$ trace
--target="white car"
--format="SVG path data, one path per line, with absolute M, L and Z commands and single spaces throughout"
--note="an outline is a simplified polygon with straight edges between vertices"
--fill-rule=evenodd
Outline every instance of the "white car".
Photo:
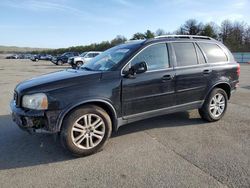
M 79 56 L 72 57 L 68 59 L 68 63 L 74 68 L 79 67 L 93 58 L 102 53 L 103 52 L 97 51 L 88 51 L 90 52 L 85 52 L 83 53 Z

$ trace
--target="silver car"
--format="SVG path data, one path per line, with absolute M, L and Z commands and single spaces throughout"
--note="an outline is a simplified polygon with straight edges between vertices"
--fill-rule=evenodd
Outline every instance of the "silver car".
M 97 51 L 88 51 L 90 52 L 85 52 L 83 53 L 79 56 L 72 57 L 68 59 L 68 63 L 74 68 L 79 67 L 93 58 L 102 53 L 103 52 Z

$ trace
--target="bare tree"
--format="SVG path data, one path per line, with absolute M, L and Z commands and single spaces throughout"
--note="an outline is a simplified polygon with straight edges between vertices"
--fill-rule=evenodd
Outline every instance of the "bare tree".
M 156 29 L 155 35 L 158 36 L 165 35 L 167 33 L 162 29 L 158 29 L 157 31 Z
M 239 22 L 237 21 L 233 23 L 231 21 L 227 20 L 226 20 L 222 22 L 221 27 L 221 37 L 223 42 L 230 50 L 235 51 L 244 50 L 244 46 L 243 43 L 244 39 L 244 35 L 246 24 L 243 22 Z
M 244 51 L 248 51 L 249 53 L 250 49 L 250 26 L 248 26 L 245 31 L 244 34 Z
M 221 31 L 220 35 L 221 39 L 224 43 L 225 40 L 226 42 L 227 40 L 228 39 L 231 32 L 232 32 L 233 26 L 232 22 L 229 20 L 224 20 L 221 24 Z
M 203 25 L 202 23 L 198 23 L 198 21 L 194 19 L 190 19 L 186 21 L 185 24 L 180 27 L 176 32 L 178 34 L 184 34 L 193 35 L 197 35 L 201 33 L 203 29 Z

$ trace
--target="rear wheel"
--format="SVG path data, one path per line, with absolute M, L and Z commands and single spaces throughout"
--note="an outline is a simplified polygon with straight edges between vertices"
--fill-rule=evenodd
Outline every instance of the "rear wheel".
M 225 112 L 226 112 L 228 99 L 226 92 L 223 89 L 219 88 L 214 88 L 207 98 L 204 103 L 202 107 L 202 108 L 199 109 L 199 113 L 203 119 L 204 119 L 211 122 L 216 121 L 217 121 L 222 118 Z
M 84 156 L 92 154 L 97 152 L 101 150 L 106 143 L 111 134 L 112 128 L 111 124 L 111 120 L 108 114 L 101 108 L 97 106 L 92 105 L 86 106 L 82 108 L 78 108 L 68 115 L 64 121 L 61 132 L 61 140 L 64 147 L 68 150 L 74 155 L 79 156 Z

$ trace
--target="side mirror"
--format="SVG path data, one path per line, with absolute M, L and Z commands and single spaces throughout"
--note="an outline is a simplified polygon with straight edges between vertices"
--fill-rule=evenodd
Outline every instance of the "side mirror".
M 147 64 L 145 62 L 141 62 L 139 63 L 138 63 L 132 66 L 131 67 L 129 70 L 125 72 L 125 76 L 129 77 L 133 77 L 137 74 L 139 74 L 143 73 L 147 71 Z
M 139 63 L 138 63 L 132 66 L 131 68 L 133 68 L 136 74 L 140 74 L 146 72 L 147 70 L 147 64 L 145 62 L 141 62 Z

